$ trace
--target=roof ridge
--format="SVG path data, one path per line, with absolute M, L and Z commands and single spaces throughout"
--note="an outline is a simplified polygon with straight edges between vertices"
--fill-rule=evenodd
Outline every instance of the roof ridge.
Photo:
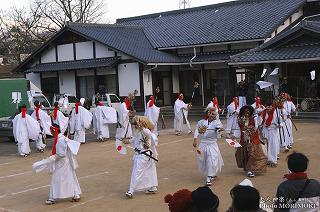
M 172 10 L 155 13 L 154 13 L 143 15 L 116 19 L 116 23 L 121 23 L 127 21 L 138 20 L 144 18 L 156 18 L 163 15 L 172 15 L 182 13 L 194 12 L 195 11 L 207 9 L 219 8 L 224 6 L 228 6 L 246 3 L 256 2 L 259 1 L 272 1 L 270 0 L 231 0 L 233 1 L 219 3 L 201 6 L 188 8 L 186 9 L 182 9 Z
M 143 26 L 133 25 L 117 24 L 118 23 L 113 24 L 101 23 L 87 23 L 71 22 L 67 22 L 66 25 L 67 27 L 72 26 L 89 26 L 106 27 L 121 28 L 138 29 L 144 29 L 144 27 Z

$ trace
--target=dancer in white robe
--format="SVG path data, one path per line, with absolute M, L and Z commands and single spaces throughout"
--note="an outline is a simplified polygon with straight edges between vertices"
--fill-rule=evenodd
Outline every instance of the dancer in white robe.
M 265 117 L 265 126 L 268 130 L 268 165 L 271 167 L 275 167 L 277 166 L 277 162 L 280 151 L 280 146 L 284 139 L 282 133 L 281 135 L 284 124 L 284 120 L 282 114 L 282 110 L 283 109 L 279 108 L 279 104 L 283 104 L 283 102 L 278 103 L 280 100 L 276 98 L 272 107 L 272 108 L 267 107 L 267 111 Z
M 191 127 L 189 122 L 188 119 L 188 111 L 191 107 L 191 105 L 189 104 L 184 103 L 183 98 L 184 100 L 184 95 L 181 93 L 180 93 L 177 100 L 175 101 L 174 108 L 174 116 L 175 114 L 174 121 L 174 127 L 176 135 L 181 135 L 181 132 L 186 131 L 187 131 L 188 134 L 192 133 Z
M 207 113 L 207 118 L 200 120 L 197 124 L 194 135 L 194 140 L 193 145 L 196 149 L 198 145 L 198 139 L 201 134 L 201 141 L 197 150 L 197 154 L 198 164 L 199 169 L 206 177 L 206 186 L 212 186 L 212 180 L 216 179 L 217 175 L 221 172 L 221 169 L 224 164 L 217 142 L 218 134 L 223 130 L 221 121 L 217 117 L 217 108 L 208 108 Z
M 51 119 L 51 118 L 45 111 L 41 110 L 41 104 L 37 101 L 35 101 L 34 106 L 35 104 L 35 109 L 31 116 L 39 123 L 41 131 L 39 134 L 38 138 L 36 140 L 36 145 L 37 149 L 39 152 L 43 152 L 46 146 L 45 141 L 46 135 L 51 135 L 50 127 L 52 126 Z
M 132 136 L 132 129 L 130 121 L 130 112 L 132 109 L 131 103 L 128 97 L 126 97 L 124 102 L 120 105 L 119 118 L 119 124 L 120 124 L 122 129 L 123 135 L 119 136 L 122 138 L 131 138 Z
M 228 105 L 227 110 L 227 123 L 225 131 L 226 131 L 227 137 L 231 137 L 240 138 L 240 131 L 238 123 L 238 116 L 240 108 L 239 107 L 238 103 L 238 99 L 239 98 L 235 97 L 233 98 L 233 102 Z
M 296 107 L 292 101 L 290 96 L 288 93 L 284 93 L 283 95 L 286 100 L 284 103 L 283 107 L 285 111 L 286 120 L 285 121 L 285 128 L 286 126 L 285 135 L 285 139 L 287 143 L 286 144 L 287 149 L 291 149 L 292 148 L 293 140 L 293 129 L 291 117 L 291 113 L 295 112 L 296 111 Z
M 155 105 L 155 100 L 154 96 L 150 96 L 150 99 L 147 104 L 146 109 L 145 116 L 148 117 L 154 126 L 154 130 L 151 132 L 153 133 L 157 136 L 158 136 L 158 132 L 157 127 L 160 111 L 160 108 Z
M 78 202 L 80 199 L 81 189 L 75 171 L 78 167 L 77 161 L 75 157 L 79 151 L 80 142 L 71 140 L 61 133 L 58 125 L 54 125 L 53 129 L 55 130 L 54 135 L 54 145 L 52 150 L 53 160 L 50 160 L 49 164 L 47 164 L 49 170 L 52 174 L 51 183 L 48 199 L 45 203 L 48 205 L 54 204 L 57 199 L 72 198 L 72 201 Z M 36 169 L 35 164 L 34 164 L 32 169 Z M 57 135 L 57 131 L 60 133 Z
M 13 133 L 14 137 L 17 142 L 18 146 L 18 154 L 24 157 L 27 157 L 30 153 L 31 151 L 29 143 L 29 139 L 33 140 L 37 140 L 40 133 L 40 128 L 39 123 L 26 113 L 27 109 L 25 105 L 21 107 L 21 109 L 20 113 L 16 115 L 12 122 L 13 122 Z
M 90 128 L 92 120 L 92 113 L 79 104 L 81 103 L 79 102 L 77 102 L 75 107 L 72 111 L 70 122 L 70 133 L 73 134 L 74 132 L 74 140 L 75 140 L 81 143 L 85 143 L 86 142 L 85 137 L 85 130 Z
M 115 109 L 111 107 L 104 106 L 103 103 L 99 102 L 96 103 L 97 106 L 94 112 L 93 117 L 93 121 L 94 133 L 98 135 L 97 136 L 98 141 L 105 141 L 105 140 L 110 138 L 109 131 L 109 124 L 112 124 L 117 123 L 117 113 Z
M 55 102 L 54 106 L 54 110 L 52 116 L 52 122 L 55 124 L 59 125 L 61 133 L 64 134 L 64 133 L 67 129 L 69 124 L 69 118 L 64 116 L 64 114 L 59 110 L 59 106 L 58 102 Z
M 152 133 L 153 127 L 154 127 L 150 120 L 146 117 L 141 117 L 137 116 L 132 119 L 132 125 L 135 127 L 134 132 L 134 137 L 128 141 L 123 142 L 127 144 L 131 143 L 135 149 L 135 153 L 133 159 L 133 165 L 130 184 L 129 190 L 125 194 L 127 198 L 133 198 L 133 193 L 136 191 L 144 191 L 148 194 L 152 194 L 157 192 L 158 181 L 157 176 L 156 165 L 156 161 L 148 156 L 147 155 L 157 158 L 158 154 L 156 150 L 156 146 L 158 141 L 157 136 Z M 145 154 L 141 153 L 145 151 Z

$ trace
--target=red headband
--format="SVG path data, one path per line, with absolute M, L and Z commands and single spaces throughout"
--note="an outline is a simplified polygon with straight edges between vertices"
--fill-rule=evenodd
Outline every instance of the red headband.
M 22 118 L 25 118 L 26 116 L 27 108 L 21 108 Z
M 150 106 L 151 108 L 154 104 L 154 100 L 155 102 L 154 96 L 150 96 L 149 108 Z

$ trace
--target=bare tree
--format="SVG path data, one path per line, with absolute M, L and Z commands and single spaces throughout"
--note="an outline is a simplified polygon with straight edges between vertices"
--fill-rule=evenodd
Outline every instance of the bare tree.
M 32 4 L 31 9 L 35 14 L 39 14 L 42 21 L 43 26 L 48 26 L 47 28 L 53 29 L 57 29 L 62 28 L 65 24 L 67 22 L 93 23 L 100 22 L 103 18 L 104 14 L 106 13 L 105 6 L 102 0 L 35 0 Z

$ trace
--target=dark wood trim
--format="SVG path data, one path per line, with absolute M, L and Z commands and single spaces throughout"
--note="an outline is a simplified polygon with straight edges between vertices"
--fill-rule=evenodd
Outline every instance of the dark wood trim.
M 56 62 L 58 62 L 58 47 L 59 46 L 55 45 L 55 50 Z
M 92 44 L 93 48 L 93 58 L 96 59 L 96 44 L 93 40 L 93 46 Z
M 94 68 L 94 89 L 96 94 L 98 92 L 97 79 L 97 70 L 98 69 Z
M 41 71 L 40 73 L 40 81 L 41 91 L 43 88 L 42 75 Z
M 41 59 L 41 55 L 40 54 L 39 60 L 39 64 L 43 63 L 42 62 Z
M 75 76 L 76 91 L 76 96 L 78 99 L 80 94 L 79 79 L 77 75 L 77 70 L 74 70 Z
M 58 71 L 56 72 L 57 74 L 57 78 L 58 80 L 57 79 L 58 89 L 58 93 L 60 93 L 60 76 Z
M 77 60 L 76 55 L 76 43 L 75 42 L 71 43 L 73 44 L 73 52 L 74 60 Z
M 143 73 L 143 64 L 141 63 L 139 63 L 139 76 L 140 84 L 139 82 L 140 86 L 140 95 L 141 99 L 140 103 L 142 106 L 143 107 L 138 109 L 141 109 L 143 112 L 145 109 L 144 103 L 146 96 L 145 98 L 144 92 L 144 88 Z
M 141 63 L 135 60 L 129 59 L 124 59 L 126 60 L 121 60 L 121 63 L 138 63 L 136 62 Z
M 117 96 L 121 96 L 119 94 L 119 79 L 118 68 L 118 64 L 115 65 L 116 79 L 116 92 Z

